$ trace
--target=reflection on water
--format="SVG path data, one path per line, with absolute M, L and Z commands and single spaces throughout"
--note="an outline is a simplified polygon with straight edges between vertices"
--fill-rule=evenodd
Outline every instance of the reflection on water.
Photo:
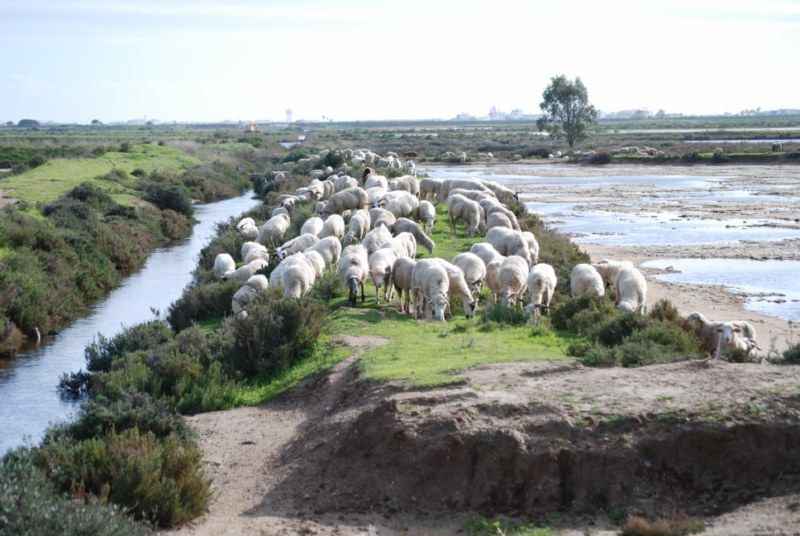
M 223 201 L 197 206 L 195 212 L 196 224 L 190 237 L 177 245 L 154 250 L 142 270 L 125 279 L 120 287 L 93 307 L 90 316 L 82 318 L 40 346 L 20 355 L 14 360 L 0 362 L 0 456 L 9 448 L 22 444 L 24 436 L 28 436 L 34 441 L 38 440 L 48 424 L 69 417 L 76 408 L 75 402 L 60 399 L 56 386 L 62 373 L 80 370 L 84 365 L 83 350 L 98 332 L 110 337 L 125 327 L 153 318 L 151 307 L 164 312 L 171 302 L 179 297 L 183 288 L 190 282 L 199 251 L 213 237 L 215 225 L 243 212 L 256 204 L 250 192 L 246 195 Z
M 800 271 L 800 261 L 776 260 L 726 259 L 712 258 L 710 259 L 660 259 L 643 263 L 641 266 L 662 269 L 671 267 L 680 273 L 658 274 L 657 278 L 667 281 L 697 284 L 723 285 L 736 291 L 756 295 L 747 298 L 745 305 L 750 310 L 800 323 L 800 279 L 797 275 Z

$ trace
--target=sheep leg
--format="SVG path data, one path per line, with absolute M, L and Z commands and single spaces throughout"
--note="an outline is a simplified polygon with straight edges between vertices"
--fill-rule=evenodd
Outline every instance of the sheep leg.
M 361 291 L 361 302 L 364 303 L 365 299 L 364 290 L 364 286 L 363 282 L 359 282 L 360 287 Z

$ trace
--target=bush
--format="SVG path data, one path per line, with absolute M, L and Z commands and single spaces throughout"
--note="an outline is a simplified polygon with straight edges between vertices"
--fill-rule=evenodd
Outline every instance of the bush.
M 131 143 L 126 141 L 127 142 L 122 142 L 120 145 L 120 152 L 126 153 L 131 151 L 132 148 Z
M 671 322 L 677 324 L 682 324 L 684 319 L 680 315 L 676 307 L 667 299 L 661 299 L 652 306 L 650 310 L 649 316 L 654 319 L 666 322 Z
M 135 522 L 121 513 L 117 507 L 102 506 L 93 501 L 81 503 L 60 495 L 48 480 L 45 474 L 34 465 L 29 451 L 25 449 L 18 449 L 7 454 L 0 463 L 0 534 L 23 536 L 34 536 L 56 534 L 68 536 L 103 535 L 125 536 L 151 534 L 145 526 Z
M 508 307 L 498 302 L 490 307 L 483 308 L 481 311 L 481 323 L 487 323 L 492 322 L 505 325 L 524 325 L 528 320 L 521 307 Z
M 146 189 L 142 197 L 144 200 L 152 203 L 160 209 L 169 209 L 182 214 L 190 218 L 193 213 L 193 208 L 191 200 L 185 192 L 177 186 L 165 186 L 155 183 L 151 183 Z
M 211 496 L 209 479 L 204 474 L 200 452 L 193 444 L 173 434 L 162 439 L 151 433 L 142 433 L 135 427 L 119 433 L 113 430 L 107 435 L 78 442 L 73 440 L 45 441 L 34 454 L 36 464 L 44 470 L 58 490 L 78 497 L 93 496 L 104 502 L 115 503 L 136 518 L 146 520 L 163 527 L 172 527 L 185 522 L 203 513 L 207 507 Z
M 700 155 L 697 151 L 693 151 L 683 154 L 681 157 L 682 162 L 687 163 L 694 163 L 698 162 L 702 159 Z
M 783 358 L 785 362 L 795 364 L 800 364 L 800 343 L 796 343 L 783 352 Z
M 96 340 L 89 344 L 85 350 L 85 355 L 88 370 L 93 372 L 110 370 L 114 360 L 127 353 L 152 349 L 172 339 L 173 334 L 169 327 L 164 321 L 157 319 L 126 328 L 120 333 L 109 339 L 100 334 Z
M 611 155 L 607 152 L 598 152 L 588 158 L 588 163 L 596 165 L 603 165 L 611 163 Z
M 310 354 L 314 349 L 326 326 L 326 309 L 323 303 L 308 296 L 298 299 L 278 297 L 278 293 L 270 293 L 269 300 L 260 299 L 248 306 L 248 314 L 246 318 L 237 317 L 227 325 L 228 335 L 232 342 L 227 357 L 228 362 L 237 370 L 247 375 L 277 370 L 290 364 Z
M 18 348 L 22 345 L 24 339 L 23 335 L 13 322 L 4 316 L 0 316 L 0 358 L 12 357 L 16 352 Z
M 280 159 L 279 163 L 296 162 L 302 158 L 306 158 L 310 156 L 310 154 L 307 150 L 303 149 L 295 149 L 290 152 Z
M 236 280 L 220 281 L 191 287 L 184 291 L 180 298 L 171 304 L 167 313 L 167 320 L 175 331 L 179 331 L 188 327 L 193 323 L 215 318 L 222 318 L 229 312 L 233 295 L 241 286 L 243 282 Z

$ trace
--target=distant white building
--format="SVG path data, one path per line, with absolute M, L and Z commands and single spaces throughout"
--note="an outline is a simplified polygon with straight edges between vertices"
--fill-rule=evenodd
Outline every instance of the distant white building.
M 287 109 L 285 113 L 286 113 L 286 123 L 291 124 L 292 122 L 292 111 L 291 109 Z

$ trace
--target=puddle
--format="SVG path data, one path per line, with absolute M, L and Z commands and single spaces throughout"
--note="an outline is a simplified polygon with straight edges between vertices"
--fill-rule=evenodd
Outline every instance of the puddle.
M 713 258 L 709 259 L 659 259 L 642 263 L 643 267 L 665 269 L 671 267 L 680 273 L 659 274 L 657 278 L 666 281 L 694 284 L 722 285 L 735 291 L 754 295 L 747 298 L 745 305 L 747 309 L 795 322 L 800 322 L 800 261 L 778 260 L 723 259 Z

